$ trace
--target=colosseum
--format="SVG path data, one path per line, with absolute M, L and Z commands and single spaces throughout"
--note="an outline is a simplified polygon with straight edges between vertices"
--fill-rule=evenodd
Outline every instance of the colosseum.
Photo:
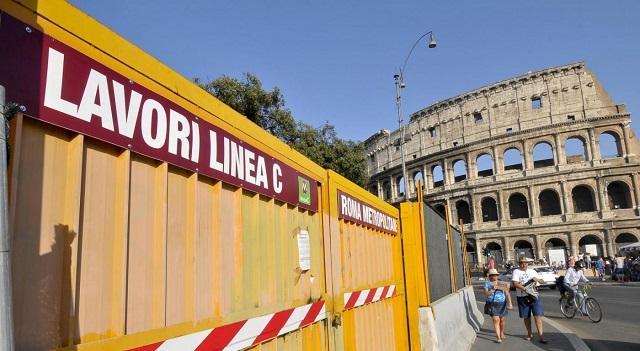
M 529 73 L 495 83 L 436 103 L 412 114 L 405 130 L 405 156 L 409 189 L 405 193 L 401 162 L 400 131 L 382 130 L 365 141 L 371 192 L 392 203 L 416 198 L 418 179 L 424 186 L 424 200 L 443 214 L 447 208 L 452 224 L 462 223 L 471 259 L 481 264 L 485 259 L 481 253 L 486 249 L 500 262 L 515 260 L 521 256 L 564 262 L 568 256 L 586 252 L 592 255 L 614 255 L 620 245 L 638 241 L 640 234 L 639 145 L 630 126 L 630 116 L 625 107 L 614 103 L 596 77 L 582 61 Z

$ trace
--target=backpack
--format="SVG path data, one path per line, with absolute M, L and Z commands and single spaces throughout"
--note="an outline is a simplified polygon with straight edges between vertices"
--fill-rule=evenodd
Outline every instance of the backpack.
M 564 285 L 564 276 L 558 276 L 560 277 L 556 278 L 556 286 L 559 290 L 561 296 L 563 296 L 566 291 L 566 289 Z

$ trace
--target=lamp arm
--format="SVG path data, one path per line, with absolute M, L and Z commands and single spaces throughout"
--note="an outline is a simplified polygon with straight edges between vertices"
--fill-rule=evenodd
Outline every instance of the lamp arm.
M 415 48 L 422 39 L 428 35 L 432 33 L 432 31 L 428 31 L 417 39 L 411 48 L 403 63 L 403 65 L 401 69 L 400 70 L 400 81 L 403 82 L 403 75 L 408 61 Z

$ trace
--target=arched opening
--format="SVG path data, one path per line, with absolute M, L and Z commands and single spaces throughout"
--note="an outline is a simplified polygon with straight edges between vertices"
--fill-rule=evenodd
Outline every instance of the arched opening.
M 405 186 L 404 177 L 402 176 L 400 176 L 396 178 L 396 187 L 398 190 L 398 195 L 399 197 L 404 196 L 405 192 Z
M 586 161 L 588 159 L 585 141 L 580 137 L 571 137 L 566 140 L 565 145 L 565 154 L 567 163 L 573 163 Z
M 566 243 L 561 239 L 557 238 L 553 238 L 546 241 L 545 246 L 547 254 L 548 263 L 553 266 L 557 264 L 558 265 L 564 265 L 567 260 L 567 250 Z
M 470 223 L 472 222 L 472 218 L 469 204 L 465 201 L 464 200 L 460 200 L 456 202 L 456 210 L 458 218 L 458 220 L 462 220 L 464 224 Z
M 514 193 L 508 198 L 510 217 L 512 219 L 529 218 L 528 206 L 526 197 L 520 193 Z
M 459 182 L 463 181 L 467 179 L 467 166 L 465 160 L 461 159 L 459 159 L 453 162 L 454 180 L 455 182 Z
M 601 133 L 599 137 L 600 154 L 602 159 L 608 159 L 620 157 L 622 156 L 622 149 L 620 141 L 618 134 L 610 131 Z
M 613 210 L 618 209 L 624 209 L 631 208 L 631 198 L 629 188 L 626 183 L 619 181 L 614 181 L 607 186 L 607 190 L 609 203 L 609 208 Z
M 639 241 L 637 237 L 632 234 L 628 233 L 622 233 L 617 236 L 615 240 L 616 248 L 617 251 L 619 251 L 621 247 L 629 244 L 634 243 Z
M 584 185 L 580 185 L 572 188 L 572 196 L 574 209 L 574 213 L 591 212 L 596 210 L 595 206 L 594 197 L 593 193 L 590 187 Z
M 375 185 L 370 185 L 369 187 L 369 191 L 370 193 L 375 195 L 378 196 L 378 190 L 376 185 L 374 184 Z
M 523 170 L 522 161 L 522 155 L 520 150 L 514 147 L 506 149 L 503 155 L 504 163 L 504 171 L 513 170 Z
M 386 200 L 387 200 L 391 199 L 391 186 L 389 181 L 385 181 L 383 184 L 383 199 Z
M 488 257 L 486 257 L 487 259 L 490 257 L 494 257 L 495 261 L 497 265 L 501 265 L 504 263 L 502 247 L 497 243 L 493 242 L 489 242 L 485 247 L 487 250 Z
M 491 197 L 486 197 L 481 200 L 482 218 L 482 222 L 493 222 L 498 220 L 497 207 L 495 199 Z
M 520 257 L 524 257 L 532 259 L 534 258 L 533 249 L 533 248 L 530 242 L 526 240 L 519 240 L 514 243 L 514 247 L 516 263 L 520 258 Z
M 586 235 L 581 238 L 578 243 L 579 247 L 579 253 L 586 253 L 592 256 L 599 256 L 599 257 L 603 256 L 602 240 L 598 236 L 589 234 L 591 235 Z
M 539 168 L 551 166 L 555 164 L 554 160 L 553 151 L 553 147 L 549 143 L 545 142 L 540 142 L 535 145 L 533 149 L 533 158 L 534 168 Z
M 466 250 L 469 264 L 471 267 L 475 267 L 478 262 L 475 247 L 473 243 L 469 241 L 466 241 Z
M 443 204 L 438 204 L 434 206 L 435 211 L 442 215 L 444 217 L 446 216 L 446 212 L 445 207 Z
M 439 163 L 431 168 L 431 171 L 433 179 L 433 187 L 440 187 L 444 185 L 444 175 L 442 166 Z
M 557 193 L 554 190 L 548 189 L 542 191 L 539 195 L 539 204 L 541 216 L 557 215 L 561 213 L 561 209 L 559 197 Z
M 417 190 L 418 188 L 418 184 L 422 184 L 421 185 L 424 189 L 424 182 L 423 175 L 421 171 L 415 171 L 413 175 L 415 189 Z
M 477 168 L 477 173 L 478 177 L 484 177 L 491 176 L 494 174 L 493 167 L 493 160 L 490 154 L 483 154 L 479 156 L 478 156 L 476 160 Z

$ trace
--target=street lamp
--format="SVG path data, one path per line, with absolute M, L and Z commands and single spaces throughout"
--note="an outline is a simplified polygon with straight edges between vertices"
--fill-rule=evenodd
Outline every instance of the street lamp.
M 404 145 L 405 141 L 405 129 L 402 116 L 401 107 L 401 90 L 407 86 L 404 82 L 404 74 L 407 63 L 414 50 L 420 41 L 427 36 L 429 36 L 428 48 L 435 48 L 437 44 L 432 31 L 429 31 L 418 38 L 411 48 L 403 63 L 402 67 L 398 70 L 400 71 L 394 75 L 394 77 L 396 88 L 396 101 L 398 118 L 399 128 L 401 134 L 400 139 L 402 174 L 404 186 L 404 195 L 406 200 L 408 192 L 408 184 L 406 168 Z

